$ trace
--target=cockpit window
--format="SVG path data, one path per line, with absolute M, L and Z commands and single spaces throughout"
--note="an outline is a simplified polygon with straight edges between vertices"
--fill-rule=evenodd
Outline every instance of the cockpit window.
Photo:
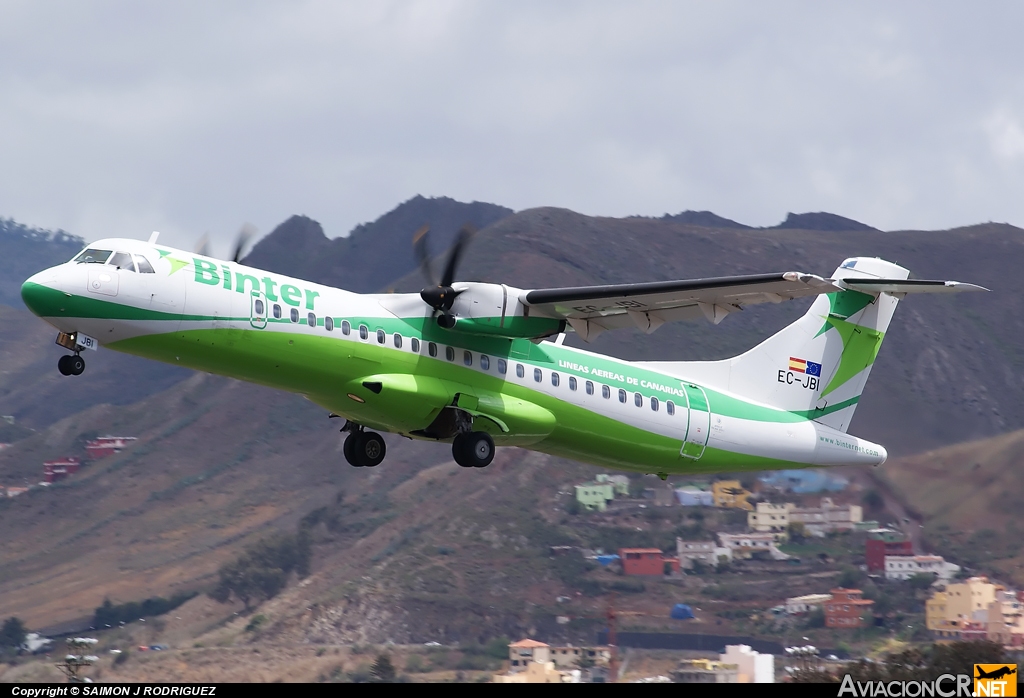
M 148 260 L 144 256 L 136 254 L 134 257 L 139 273 L 150 274 L 156 273 L 154 269 Z
M 109 261 L 109 264 L 123 270 L 136 271 L 130 254 L 122 252 L 115 252 Z
M 99 249 L 90 248 L 83 251 L 73 260 L 78 263 L 90 263 L 101 264 L 105 263 L 110 256 L 112 251 Z

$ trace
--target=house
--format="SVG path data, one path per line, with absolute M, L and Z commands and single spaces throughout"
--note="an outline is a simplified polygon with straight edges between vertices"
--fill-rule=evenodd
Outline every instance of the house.
M 823 607 L 824 603 L 832 598 L 830 594 L 810 594 L 806 595 L 788 598 L 785 603 L 785 612 L 790 615 L 800 615 Z
M 784 560 L 790 557 L 777 548 L 774 533 L 755 533 L 731 534 L 719 532 L 718 536 L 722 547 L 728 549 L 733 559 L 750 559 L 754 557 L 763 557 L 775 560 Z
M 712 493 L 714 506 L 722 508 L 736 508 L 748 511 L 753 510 L 753 506 L 747 501 L 752 493 L 743 488 L 738 480 L 723 480 L 712 483 Z
M 672 557 L 665 557 L 661 549 L 627 548 L 622 548 L 619 553 L 624 575 L 662 576 L 673 573 L 678 574 L 680 567 L 679 559 Z
M 119 452 L 136 440 L 136 437 L 103 436 L 87 442 L 86 449 L 89 459 L 94 460 L 103 458 Z
M 606 679 L 611 657 L 611 649 L 605 646 L 599 647 L 550 646 L 545 643 L 529 639 L 524 639 L 509 645 L 509 672 L 492 677 L 495 683 L 578 683 L 585 677 L 592 681 Z
M 656 488 L 645 488 L 643 492 L 644 498 L 652 501 L 655 506 L 672 506 L 676 504 L 676 499 L 674 490 L 669 487 L 658 487 Z
M 830 497 L 823 497 L 818 507 L 810 507 L 806 508 L 794 507 L 789 513 L 789 522 L 802 523 L 809 534 L 821 536 L 833 531 L 845 531 L 854 530 L 862 520 L 863 511 L 860 505 L 836 505 Z
M 677 667 L 672 673 L 672 679 L 674 683 L 698 683 L 702 684 L 725 683 L 739 683 L 739 667 L 735 664 L 730 664 L 709 659 L 687 659 L 681 661 Z
M 597 511 L 604 512 L 607 508 L 609 502 L 613 501 L 614 497 L 614 488 L 612 484 L 607 482 L 590 482 L 575 486 L 576 499 L 579 504 L 589 511 Z
M 675 495 L 679 504 L 683 506 L 713 506 L 714 502 L 713 493 L 693 486 L 683 487 L 675 489 Z
M 933 555 L 899 556 L 891 555 L 885 557 L 885 573 L 886 579 L 901 580 L 906 580 L 918 574 L 934 574 L 938 580 L 950 581 L 961 568 L 957 565 L 946 562 L 941 556 Z
M 731 550 L 716 544 L 713 540 L 703 541 L 685 541 L 677 537 L 676 541 L 677 551 L 677 557 L 681 569 L 692 569 L 695 562 L 704 565 L 713 567 L 723 560 L 731 560 Z
M 69 475 L 76 473 L 79 470 L 81 463 L 78 458 L 70 457 L 45 462 L 43 463 L 44 479 L 45 482 L 51 484 L 63 479 Z
M 754 510 L 748 513 L 748 527 L 751 531 L 761 533 L 771 533 L 776 534 L 776 541 L 784 541 L 788 536 L 787 531 L 790 520 L 790 513 L 795 507 L 793 503 L 775 504 L 767 502 L 758 502 Z
M 890 556 L 913 556 L 912 543 L 900 533 L 891 529 L 884 528 L 870 530 L 865 545 L 865 554 L 868 573 L 885 573 L 885 557 Z
M 22 494 L 28 491 L 30 489 L 27 487 L 6 487 L 6 495 L 8 498 L 12 498 Z
M 871 624 L 872 616 L 873 601 L 862 598 L 862 590 L 856 589 L 835 588 L 831 592 L 831 598 L 824 603 L 825 625 L 829 628 L 837 628 L 841 629 L 866 627 Z
M 763 486 L 785 492 L 790 492 L 802 494 L 815 493 L 825 491 L 843 491 L 848 485 L 848 480 L 840 476 L 814 469 L 788 470 L 776 471 L 759 479 Z
M 937 591 L 926 601 L 926 626 L 937 639 L 966 639 L 977 634 L 977 624 L 981 623 L 988 633 L 1011 642 L 1024 642 L 1024 628 L 1021 611 L 1022 605 L 1014 592 L 1007 591 L 1004 587 L 991 583 L 987 577 L 980 576 L 970 578 L 959 583 L 948 584 L 944 590 Z
M 720 654 L 720 661 L 727 665 L 736 665 L 738 669 L 738 683 L 775 683 L 774 662 L 774 656 L 770 654 L 763 654 L 753 650 L 749 645 L 726 645 L 724 653 Z

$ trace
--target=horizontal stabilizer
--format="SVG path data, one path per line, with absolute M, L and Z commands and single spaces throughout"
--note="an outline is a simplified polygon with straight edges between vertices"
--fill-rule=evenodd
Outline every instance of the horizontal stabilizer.
M 854 279 L 840 279 L 837 283 L 848 289 L 874 294 L 883 292 L 892 294 L 919 293 L 952 293 L 970 291 L 989 291 L 989 289 L 973 284 L 954 281 L 907 279 L 873 279 L 858 278 Z

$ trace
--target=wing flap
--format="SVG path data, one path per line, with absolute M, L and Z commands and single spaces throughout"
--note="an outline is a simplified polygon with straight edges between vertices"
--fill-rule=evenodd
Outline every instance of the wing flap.
M 838 282 L 848 289 L 874 294 L 884 292 L 892 294 L 921 293 L 953 293 L 969 291 L 988 291 L 989 289 L 973 284 L 954 281 L 911 279 L 874 279 L 857 278 L 853 279 L 842 279 Z

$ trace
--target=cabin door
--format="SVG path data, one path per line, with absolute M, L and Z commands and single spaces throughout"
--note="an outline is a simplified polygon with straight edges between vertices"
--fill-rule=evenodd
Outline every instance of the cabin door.
M 687 412 L 688 418 L 687 429 L 679 456 L 697 461 L 702 457 L 708 441 L 710 429 L 710 412 L 706 392 L 698 386 L 687 383 L 684 387 L 687 400 Z

